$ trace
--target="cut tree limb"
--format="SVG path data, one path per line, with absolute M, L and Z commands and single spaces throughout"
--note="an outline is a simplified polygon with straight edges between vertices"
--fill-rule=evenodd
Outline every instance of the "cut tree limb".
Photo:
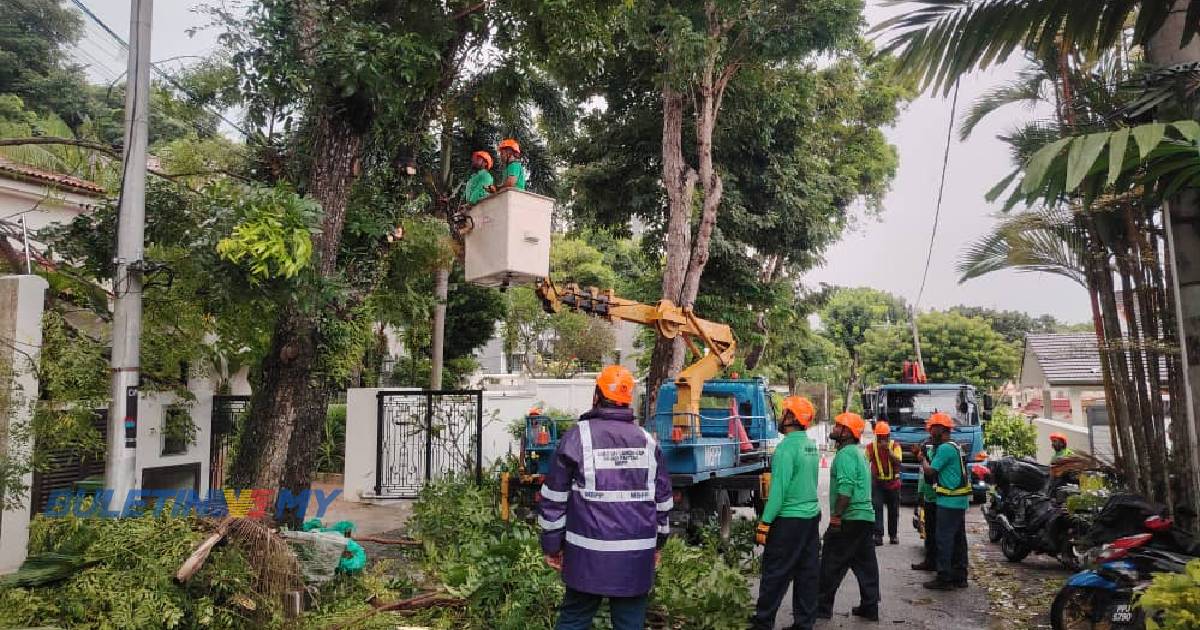
M 175 574 L 175 580 L 180 583 L 185 583 L 198 571 L 206 560 L 214 546 L 219 543 L 228 531 L 233 519 L 227 517 L 220 522 L 215 532 L 199 545 L 195 551 L 188 557 Z

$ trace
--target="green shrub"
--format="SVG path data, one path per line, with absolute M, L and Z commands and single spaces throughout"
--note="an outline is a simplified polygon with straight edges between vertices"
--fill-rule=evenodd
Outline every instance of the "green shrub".
M 67 517 L 55 518 L 37 517 L 31 526 L 30 553 L 53 552 L 80 556 L 91 564 L 60 583 L 41 587 L 0 589 L 0 627 L 47 626 L 132 629 L 185 628 L 242 628 L 251 625 L 273 626 L 279 622 L 277 602 L 260 598 L 251 589 L 254 574 L 242 554 L 230 546 L 217 546 L 199 572 L 183 587 L 172 581 L 175 572 L 205 534 L 197 530 L 194 518 L 172 517 L 166 509 L 160 518 L 151 513 L 137 518 L 108 519 Z
M 995 409 L 991 419 L 984 424 L 983 428 L 985 445 L 1001 447 L 1005 454 L 1015 457 L 1033 457 L 1036 453 L 1037 430 L 1021 414 L 1006 406 L 1000 406 Z
M 318 454 L 317 471 L 328 473 L 342 473 L 344 469 L 345 439 L 347 412 L 347 405 L 334 403 L 328 406 L 326 417 L 323 427 L 322 440 Z
M 1150 630 L 1193 630 L 1200 627 L 1200 558 L 1187 563 L 1185 573 L 1161 573 L 1156 575 L 1149 587 L 1138 600 L 1138 605 L 1147 611 L 1146 627 Z

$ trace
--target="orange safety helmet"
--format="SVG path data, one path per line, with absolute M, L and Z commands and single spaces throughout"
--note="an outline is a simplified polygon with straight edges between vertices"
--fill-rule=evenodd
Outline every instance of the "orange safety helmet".
M 1048 438 L 1052 441 L 1059 440 L 1065 443 L 1067 442 L 1067 436 L 1061 433 L 1051 433 Z
M 930 432 L 933 426 L 942 426 L 948 430 L 953 430 L 954 426 L 954 421 L 949 415 L 943 412 L 934 412 L 925 423 L 925 429 Z
M 633 375 L 625 367 L 618 365 L 610 365 L 603 368 L 596 380 L 596 386 L 604 398 L 612 402 L 623 405 L 631 405 L 635 383 Z
M 790 412 L 802 428 L 808 429 L 815 415 L 815 408 L 812 402 L 807 398 L 800 396 L 788 396 L 782 400 L 783 418 Z M 785 421 L 781 418 L 781 428 Z
M 859 414 L 851 412 L 845 412 L 835 417 L 835 425 L 841 425 L 849 429 L 855 439 L 860 439 L 865 426 L 865 421 Z
M 497 149 L 500 150 L 507 148 L 512 150 L 519 155 L 521 154 L 521 150 L 518 142 L 514 139 L 510 138 L 506 138 L 498 144 Z
M 478 157 L 484 160 L 486 164 L 486 169 L 490 170 L 493 166 L 493 158 L 489 152 L 480 150 L 472 153 L 472 158 Z
M 873 431 L 876 436 L 885 436 L 890 435 L 890 427 L 887 422 L 880 420 L 882 421 L 877 421 L 874 425 Z

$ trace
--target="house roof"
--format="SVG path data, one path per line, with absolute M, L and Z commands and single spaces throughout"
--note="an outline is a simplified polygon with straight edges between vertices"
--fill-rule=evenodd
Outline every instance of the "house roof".
M 1080 334 L 1031 334 L 1026 336 L 1026 358 L 1032 353 L 1050 385 L 1102 385 L 1103 377 L 1096 337 L 1092 332 Z
M 104 188 L 93 182 L 67 175 L 39 169 L 25 165 L 0 157 L 0 177 L 40 183 L 71 192 L 93 197 L 101 197 L 107 192 Z

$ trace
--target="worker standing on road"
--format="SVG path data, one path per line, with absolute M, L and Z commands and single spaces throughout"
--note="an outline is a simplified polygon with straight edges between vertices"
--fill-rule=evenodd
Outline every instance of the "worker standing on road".
M 937 578 L 922 585 L 933 590 L 948 590 L 968 587 L 967 547 L 965 529 L 965 518 L 972 492 L 960 449 L 950 438 L 954 424 L 949 415 L 936 411 L 925 424 L 936 446 L 932 460 L 928 459 L 922 450 L 918 455 L 925 475 L 936 475 L 937 531 Z
M 870 465 L 873 479 L 872 490 L 873 505 L 875 513 L 874 544 L 878 546 L 883 545 L 884 529 L 884 514 L 885 508 L 887 513 L 887 531 L 891 544 L 898 544 L 899 503 L 901 482 L 898 474 L 901 464 L 902 454 L 900 444 L 890 441 L 890 426 L 883 420 L 876 422 L 874 426 L 875 440 L 867 450 L 867 458 Z
M 1049 437 L 1054 453 L 1051 458 L 1051 463 L 1057 462 L 1061 458 L 1074 456 L 1074 452 L 1067 446 L 1067 436 L 1061 433 L 1051 433 Z
M 498 193 L 510 189 L 526 190 L 526 174 L 523 162 L 521 160 L 522 155 L 519 143 L 514 139 L 508 138 L 501 141 L 497 147 L 500 158 L 500 162 L 504 169 L 503 176 L 500 185 L 488 187 L 489 192 Z
M 921 563 L 912 564 L 911 569 L 922 571 L 937 571 L 937 505 L 936 501 L 937 495 L 934 488 L 934 484 L 926 480 L 924 472 L 918 476 L 918 512 L 922 520 L 924 536 L 924 558 Z M 922 451 L 926 460 L 932 460 L 934 445 L 929 441 L 913 446 L 913 452 L 920 462 Z
M 661 550 L 669 534 L 668 512 L 673 508 L 671 479 L 661 450 L 653 437 L 637 424 L 631 407 L 635 383 L 631 372 L 617 364 L 605 367 L 597 377 L 592 409 L 581 416 L 579 423 L 563 435 L 540 493 L 538 521 L 546 564 L 561 572 L 566 590 L 557 621 L 556 630 L 588 630 L 604 597 L 609 599 L 613 630 L 643 630 L 648 596 Z
M 488 195 L 488 187 L 492 185 L 494 181 L 490 171 L 493 165 L 492 155 L 486 151 L 475 151 L 471 157 L 471 165 L 475 172 L 467 182 L 462 192 L 462 199 L 468 204 L 475 204 Z
M 782 401 L 783 410 L 779 428 L 784 435 L 771 460 L 771 483 L 766 504 L 756 532 L 756 543 L 764 545 L 760 590 L 752 626 L 756 630 L 773 630 L 777 611 L 790 584 L 793 598 L 794 630 L 810 630 L 815 623 L 816 591 L 812 586 L 818 580 L 819 562 L 819 533 L 820 511 L 818 493 L 819 452 L 816 445 L 806 432 L 815 414 L 815 407 L 806 397 L 790 396 Z
M 837 442 L 837 451 L 830 471 L 830 493 L 831 515 L 822 545 L 819 594 L 817 618 L 831 619 L 836 593 L 847 571 L 852 570 L 858 582 L 860 594 L 860 605 L 852 608 L 852 614 L 869 620 L 879 620 L 879 576 L 877 559 L 872 539 L 875 517 L 871 497 L 872 479 L 868 463 L 858 443 L 866 424 L 858 414 L 847 412 L 837 416 L 830 437 Z

